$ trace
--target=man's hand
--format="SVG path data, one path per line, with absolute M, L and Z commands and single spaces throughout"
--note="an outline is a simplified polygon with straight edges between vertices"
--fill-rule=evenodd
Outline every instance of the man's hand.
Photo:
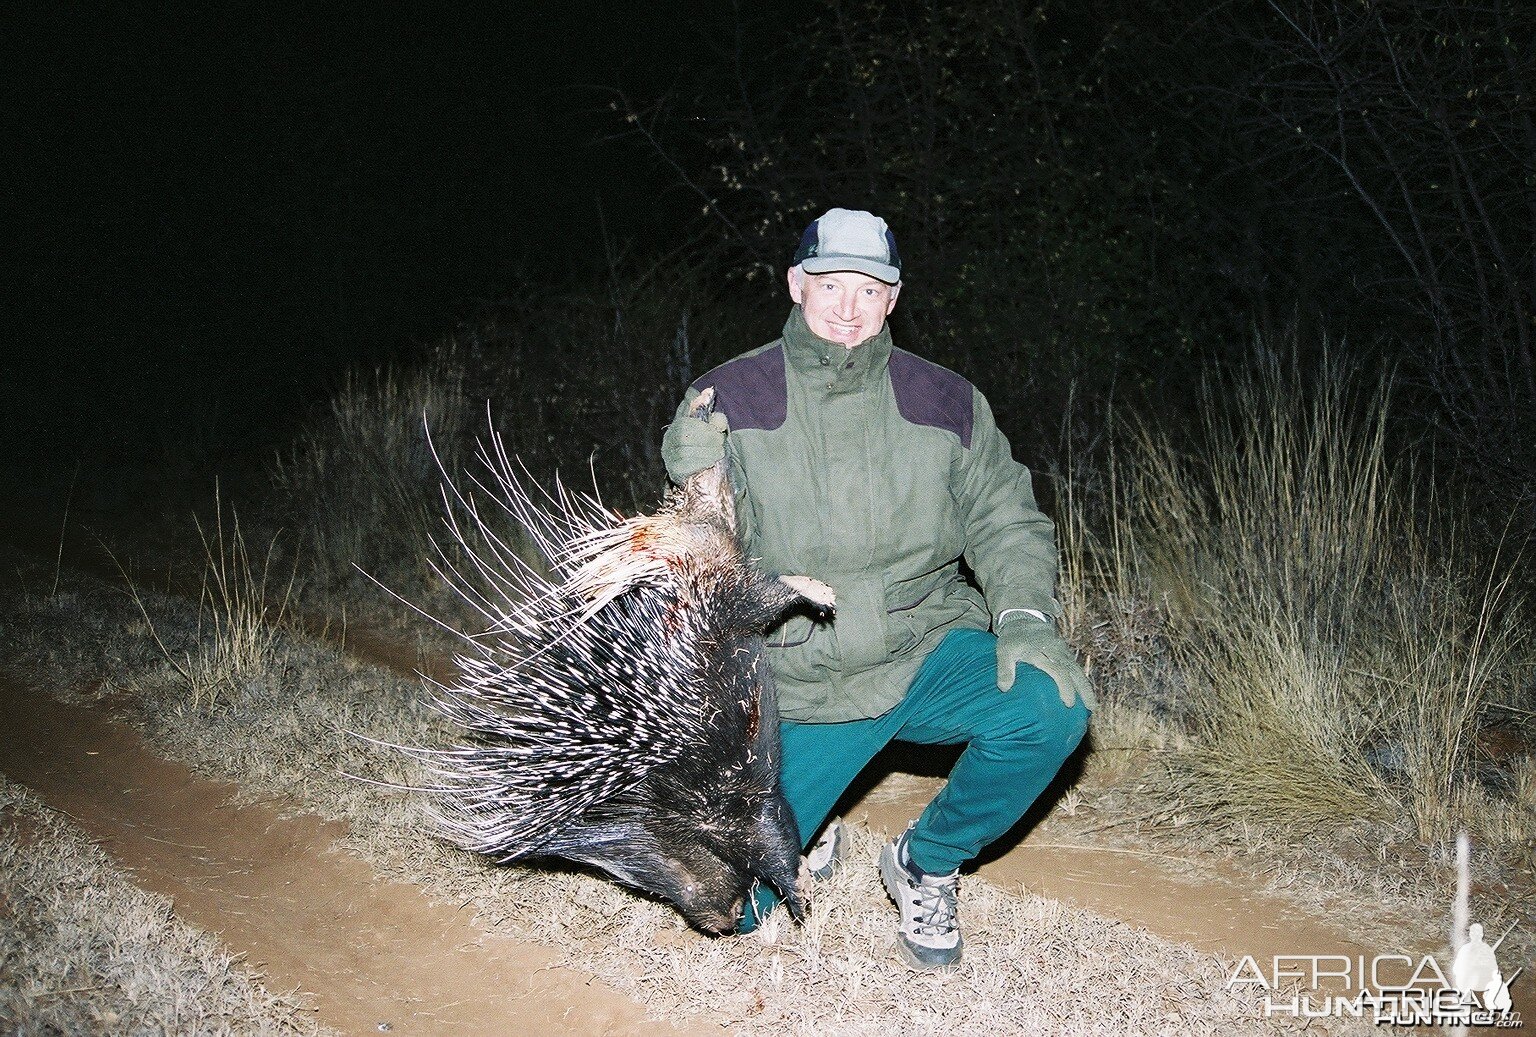
M 680 417 L 666 429 L 662 442 L 662 456 L 668 470 L 675 480 L 684 479 L 712 466 L 723 457 L 728 423 L 724 414 L 717 410 L 706 419 L 689 416 Z
M 1028 617 L 1020 617 L 1004 624 L 997 633 L 998 686 L 1000 691 L 1009 691 L 1014 683 L 1016 666 L 1022 662 L 1038 668 L 1054 681 L 1063 704 L 1070 708 L 1081 698 L 1091 712 L 1098 707 L 1084 670 L 1077 662 L 1070 648 L 1055 632 L 1051 624 Z

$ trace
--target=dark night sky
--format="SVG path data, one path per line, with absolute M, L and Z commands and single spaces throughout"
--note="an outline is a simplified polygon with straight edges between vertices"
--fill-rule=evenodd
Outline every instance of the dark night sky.
M 252 386 L 289 399 L 354 360 L 380 356 L 405 340 L 430 337 L 480 300 L 507 296 L 523 274 L 556 280 L 597 274 L 600 205 L 614 234 L 646 246 L 662 243 L 693 205 L 637 144 L 597 143 L 614 128 L 600 87 L 618 85 L 639 98 L 665 90 L 681 64 L 697 60 L 730 29 L 731 5 L 694 3 L 592 12 L 588 5 L 498 5 L 479 12 L 440 4 L 428 17 L 370 5 L 281 9 L 258 5 L 73 7 L 13 5 L 0 30 L 8 206 L 15 221 L 4 274 L 14 299 L 6 323 L 9 404 L 28 403 L 37 429 L 52 415 L 111 414 L 128 397 L 249 399 Z

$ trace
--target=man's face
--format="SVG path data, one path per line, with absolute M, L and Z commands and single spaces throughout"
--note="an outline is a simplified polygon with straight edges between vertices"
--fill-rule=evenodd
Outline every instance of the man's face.
M 851 349 L 879 333 L 887 316 L 894 309 L 900 286 L 887 284 L 866 274 L 852 271 L 805 275 L 799 267 L 790 268 L 788 280 L 792 299 L 801 305 L 809 328 L 815 335 Z

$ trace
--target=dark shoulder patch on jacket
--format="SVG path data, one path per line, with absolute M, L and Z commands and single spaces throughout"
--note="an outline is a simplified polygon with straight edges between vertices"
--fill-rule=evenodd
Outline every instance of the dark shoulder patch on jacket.
M 698 392 L 713 385 L 716 390 L 716 406 L 726 417 L 732 430 L 754 429 L 773 430 L 783 426 L 787 417 L 787 385 L 782 345 L 772 347 L 733 359 L 711 370 L 694 381 L 691 387 Z
M 945 429 L 957 435 L 965 449 L 970 449 L 974 422 L 973 387 L 966 379 L 945 368 L 898 348 L 893 348 L 888 367 L 893 391 L 898 411 L 904 419 L 915 424 Z

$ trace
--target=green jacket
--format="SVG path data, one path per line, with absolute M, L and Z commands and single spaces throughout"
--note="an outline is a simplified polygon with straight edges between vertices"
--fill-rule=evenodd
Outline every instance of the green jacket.
M 986 629 L 1005 609 L 1036 609 L 1054 618 L 1060 611 L 1053 595 L 1058 559 L 1052 522 L 1037 509 L 1027 468 L 1015 461 L 984 397 L 961 376 L 892 346 L 889 328 L 850 351 L 814 336 L 796 305 L 780 339 L 715 368 L 691 384 L 677 413 L 683 418 L 697 393 L 712 385 L 730 426 L 727 442 L 743 547 L 768 572 L 809 575 L 835 588 L 835 616 L 828 621 L 796 613 L 767 633 L 765 654 L 775 672 L 781 716 L 800 722 L 835 722 L 880 716 L 900 701 L 926 655 L 953 626 Z M 985 592 L 985 599 L 958 572 L 962 556 Z

